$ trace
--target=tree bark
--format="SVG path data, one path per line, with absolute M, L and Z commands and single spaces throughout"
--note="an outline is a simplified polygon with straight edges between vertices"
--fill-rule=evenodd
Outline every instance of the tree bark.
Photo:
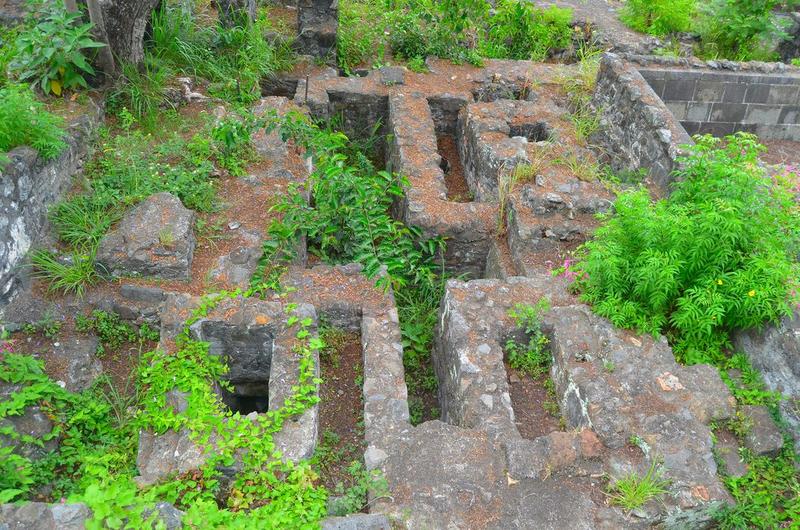
M 139 65 L 143 62 L 144 54 L 143 40 L 145 31 L 152 12 L 158 4 L 160 0 L 99 0 L 105 31 L 111 52 L 116 59 L 116 65 L 118 69 L 121 62 Z
M 96 40 L 107 45 L 98 50 L 98 64 L 105 75 L 110 78 L 115 74 L 115 63 L 106 32 L 102 10 L 98 0 L 87 0 L 87 9 L 89 14 L 90 20 L 93 24 L 93 33 Z
M 76 0 L 64 0 L 65 7 L 68 12 L 73 13 L 77 12 L 78 10 L 77 4 Z
M 239 26 L 245 26 L 254 20 L 256 13 L 256 0 L 216 0 L 220 24 L 227 28 Z

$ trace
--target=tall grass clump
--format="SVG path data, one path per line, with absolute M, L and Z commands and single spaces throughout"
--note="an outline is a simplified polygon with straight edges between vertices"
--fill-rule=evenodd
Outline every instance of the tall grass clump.
M 8 85 L 0 89 L 0 163 L 5 157 L 4 152 L 19 146 L 25 145 L 30 146 L 37 150 L 42 158 L 46 160 L 51 160 L 60 154 L 66 146 L 64 139 L 63 119 L 48 112 L 44 104 L 37 99 L 29 87 L 21 85 Z
M 605 223 L 584 247 L 576 284 L 583 300 L 591 304 L 597 313 L 610 319 L 615 325 L 655 334 L 664 333 L 670 339 L 678 359 L 687 363 L 717 362 L 723 358 L 723 350 L 730 346 L 729 333 L 736 329 L 759 327 L 790 313 L 796 295 L 799 273 L 797 258 L 800 248 L 800 218 L 797 200 L 788 184 L 780 178 L 772 177 L 756 162 L 763 148 L 752 135 L 740 133 L 720 141 L 709 136 L 701 137 L 682 161 L 683 167 L 678 173 L 670 198 L 653 202 L 645 189 L 623 192 L 615 202 L 615 212 L 605 216 Z
M 689 30 L 695 10 L 695 0 L 627 0 L 622 10 L 620 18 L 625 24 L 638 31 L 657 36 L 662 36 L 677 32 L 683 32 Z

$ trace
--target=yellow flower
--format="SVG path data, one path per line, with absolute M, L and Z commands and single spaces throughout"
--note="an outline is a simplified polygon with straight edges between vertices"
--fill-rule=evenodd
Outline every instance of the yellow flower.
M 756 292 L 755 290 L 752 290 L 748 292 L 748 296 L 753 297 L 755 296 Z
M 717 279 L 717 283 L 718 285 L 722 285 L 723 284 L 723 280 L 721 279 Z

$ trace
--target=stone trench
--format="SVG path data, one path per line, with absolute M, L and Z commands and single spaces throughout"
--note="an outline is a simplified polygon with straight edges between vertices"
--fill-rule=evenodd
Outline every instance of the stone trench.
M 395 217 L 420 228 L 426 237 L 442 236 L 448 241 L 443 263 L 456 278 L 448 281 L 440 308 L 433 352 L 441 419 L 411 425 L 398 314 L 393 296 L 362 275 L 360 265 L 309 266 L 303 243 L 282 284 L 293 288 L 288 298 L 227 300 L 189 327 L 192 337 L 210 343 L 210 353 L 227 358 L 229 390 L 218 389 L 223 403 L 256 422 L 264 412 L 279 409 L 297 382 L 299 366 L 289 347 L 285 307 L 292 302 L 301 316 L 311 318 L 315 335 L 321 318 L 342 329 L 360 332 L 363 367 L 364 462 L 368 469 L 382 471 L 391 493 L 370 498 L 369 513 L 323 520 L 326 529 L 448 528 L 483 529 L 709 528 L 711 509 L 733 502 L 718 476 L 709 424 L 732 417 L 735 402 L 714 367 L 677 365 L 667 341 L 620 330 L 594 314 L 569 291 L 566 280 L 550 275 L 596 228 L 595 215 L 609 210 L 614 196 L 598 182 L 583 180 L 555 160 L 570 156 L 593 164 L 599 157 L 579 142 L 559 85 L 573 67 L 514 61 L 488 61 L 482 70 L 430 61 L 431 73 L 420 75 L 387 66 L 362 77 L 339 77 L 333 69 L 319 68 L 312 75 L 282 84 L 295 89 L 293 97 L 266 96 L 255 109 L 257 113 L 303 105 L 315 119 L 342 116 L 342 129 L 353 138 L 364 137 L 377 124 L 389 140 L 379 148 L 388 169 L 409 177 L 406 193 L 394 206 Z M 102 242 L 97 260 L 106 276 L 122 278 L 114 299 L 87 299 L 89 304 L 114 311 L 128 319 L 159 324 L 162 348 L 168 349 L 201 299 L 189 293 L 124 280 L 132 275 L 170 280 L 190 278 L 194 250 L 193 213 L 170 194 L 158 194 L 133 209 Z M 605 138 L 618 167 L 652 169 L 654 190 L 664 190 L 686 132 L 634 68 L 610 54 L 603 62 L 595 100 L 603 102 Z M 517 303 L 531 303 L 546 296 L 554 307 L 543 320 L 554 360 L 550 372 L 563 427 L 533 439 L 522 436 L 504 360 L 504 341 L 518 331 L 507 312 Z M 198 447 L 185 431 L 139 434 L 137 482 L 144 485 L 200 467 L 214 446 Z M 797 366 L 769 366 L 782 362 L 781 351 L 799 351 L 798 317 L 779 328 L 737 336 L 737 342 L 755 360 L 761 351 L 768 385 L 799 396 Z M 669 493 L 629 514 L 609 504 L 604 493 L 605 477 L 646 472 L 655 461 L 663 466 Z M 279 180 L 302 183 L 309 168 L 291 162 L 291 149 L 276 133 L 255 136 L 256 152 L 271 164 L 243 180 L 253 192 Z M 79 528 L 88 511 L 82 506 L 31 504 L 24 507 L 2 506 L 0 528 Z M 264 231 L 245 233 L 240 246 L 219 257 L 210 274 L 228 287 L 246 287 L 258 264 Z M 285 458 L 296 461 L 311 458 L 320 436 L 317 405 L 286 424 L 274 439 Z M 470 200 L 449 200 L 446 167 L 436 138 L 448 134 L 455 142 Z M 68 386 L 82 389 L 99 373 L 95 361 L 72 356 L 76 365 Z M 507 190 L 508 178 L 519 165 L 535 167 L 535 176 Z M 33 409 L 21 421 L 32 435 L 48 421 Z M 156 218 L 168 219 L 174 244 L 165 247 Z M 181 513 L 169 505 L 157 507 L 164 520 L 179 523 Z M 176 412 L 187 406 L 185 396 L 174 390 L 167 399 Z M 775 450 L 769 439 L 752 442 L 763 455 Z M 329 41 L 310 38 L 308 45 L 330 51 Z M 85 353 L 96 348 L 96 343 L 71 348 Z M 641 442 L 635 451 L 628 442 L 634 437 Z

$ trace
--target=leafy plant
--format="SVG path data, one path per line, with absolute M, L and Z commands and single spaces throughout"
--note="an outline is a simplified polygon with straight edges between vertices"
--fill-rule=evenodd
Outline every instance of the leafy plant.
M 663 36 L 671 33 L 688 31 L 695 8 L 695 0 L 627 0 L 620 17 L 623 22 L 635 30 L 657 36 Z
M 85 333 L 92 332 L 96 333 L 102 343 L 98 347 L 97 355 L 103 355 L 107 349 L 115 350 L 125 343 L 141 343 L 158 341 L 160 337 L 159 331 L 150 327 L 146 322 L 137 327 L 121 320 L 118 314 L 110 313 L 100 310 L 94 310 L 88 317 L 83 315 L 76 315 L 75 325 L 77 330 Z
M 332 515 L 343 516 L 362 511 L 367 505 L 367 495 L 371 491 L 373 495 L 379 497 L 388 493 L 388 484 L 378 470 L 369 471 L 365 469 L 362 463 L 355 461 L 348 468 L 348 472 L 352 478 L 352 484 L 348 488 L 341 482 L 337 483 L 334 493 L 337 497 L 331 507 Z
M 506 341 L 506 350 L 508 361 L 512 368 L 525 372 L 534 377 L 540 377 L 546 373 L 552 362 L 552 357 L 548 347 L 549 340 L 542 330 L 542 318 L 551 308 L 548 298 L 541 298 L 533 305 L 517 304 L 508 313 L 518 327 L 522 328 L 528 339 L 527 345 L 519 344 L 513 340 Z
M 76 252 L 67 257 L 60 257 L 46 250 L 36 250 L 32 252 L 30 258 L 34 268 L 33 276 L 44 280 L 48 285 L 48 291 L 59 291 L 66 294 L 74 294 L 81 298 L 85 292 L 86 287 L 92 285 L 98 281 L 99 277 L 94 267 L 94 249 L 89 253 Z
M 714 58 L 718 57 L 736 60 L 771 60 L 775 55 L 773 48 L 775 42 L 786 38 L 785 26 L 775 12 L 778 7 L 786 3 L 782 0 L 710 0 L 699 5 L 699 15 L 697 25 L 701 39 L 700 53 L 705 56 Z M 791 0 L 787 4 L 796 5 L 797 1 Z
M 37 100 L 32 92 L 28 87 L 20 85 L 8 85 L 0 89 L 0 162 L 8 158 L 1 153 L 22 145 L 28 145 L 37 150 L 42 158 L 46 160 L 51 160 L 60 154 L 66 146 L 64 139 L 63 120 L 47 111 L 43 103 Z
M 666 333 L 679 359 L 688 363 L 711 362 L 722 358 L 721 349 L 729 344 L 728 333 L 734 329 L 758 327 L 789 313 L 798 276 L 797 253 L 800 246 L 800 225 L 795 198 L 785 181 L 770 176 L 757 162 L 761 148 L 752 135 L 738 134 L 725 139 L 725 145 L 710 137 L 701 137 L 684 160 L 670 198 L 653 203 L 646 190 L 624 192 L 616 199 L 615 213 L 604 216 L 605 223 L 584 247 L 576 284 L 583 300 L 592 304 L 595 312 L 610 319 L 617 326 L 635 328 L 647 333 Z
M 12 71 L 16 72 L 20 79 L 37 84 L 45 94 L 61 95 L 63 90 L 81 87 L 88 88 L 88 84 L 84 75 L 94 75 L 94 70 L 84 54 L 88 51 L 105 45 L 92 39 L 91 35 L 92 23 L 80 24 L 81 13 L 68 13 L 61 2 L 48 2 L 46 11 L 36 25 L 18 36 L 16 55 L 10 66 Z
M 505 58 L 540 61 L 546 58 L 551 51 L 569 47 L 572 41 L 572 10 L 551 6 L 545 9 L 539 8 L 528 2 L 517 0 L 500 0 L 496 6 L 494 16 L 489 19 L 488 26 L 481 48 L 484 55 L 491 58 Z
M 238 117 L 234 116 L 227 116 L 218 122 L 213 128 L 210 135 L 213 140 L 215 156 L 218 164 L 235 176 L 240 176 L 244 174 L 244 167 L 253 160 L 255 155 L 251 140 L 251 134 L 262 124 L 250 114 Z
M 137 119 L 144 119 L 155 116 L 159 109 L 168 108 L 173 104 L 164 96 L 168 80 L 172 73 L 171 69 L 165 66 L 150 54 L 146 54 L 142 66 L 126 63 L 121 64 L 121 77 L 107 97 L 110 108 L 115 109 L 120 113 L 123 108 L 130 113 Z
M 611 504 L 618 505 L 629 512 L 644 505 L 650 500 L 667 493 L 668 480 L 662 478 L 662 472 L 654 461 L 649 467 L 644 476 L 640 476 L 634 472 L 630 473 L 615 481 L 609 488 L 608 494 Z

